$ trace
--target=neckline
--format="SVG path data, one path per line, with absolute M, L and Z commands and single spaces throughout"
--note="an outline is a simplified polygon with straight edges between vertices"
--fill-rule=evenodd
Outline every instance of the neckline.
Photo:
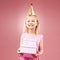
M 26 32 L 24 32 L 28 35 L 26 36 L 33 37 L 37 37 L 39 35 L 37 34 L 30 34 Z

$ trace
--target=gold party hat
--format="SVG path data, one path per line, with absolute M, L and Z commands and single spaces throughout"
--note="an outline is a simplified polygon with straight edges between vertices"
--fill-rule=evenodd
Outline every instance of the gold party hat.
M 30 16 L 36 15 L 33 8 L 33 4 L 31 3 L 28 14 Z

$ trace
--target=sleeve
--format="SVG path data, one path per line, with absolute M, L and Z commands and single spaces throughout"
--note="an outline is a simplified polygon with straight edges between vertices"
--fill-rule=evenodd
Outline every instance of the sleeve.
M 43 41 L 43 34 L 39 34 L 38 39 L 38 44 L 42 39 Z
M 39 40 L 36 42 L 38 42 L 38 46 L 39 48 L 38 49 L 40 50 L 40 45 L 41 43 L 39 42 L 43 41 L 43 34 L 39 34 L 39 38 L 38 36 Z
M 22 33 L 20 39 L 23 39 L 24 35 L 24 33 Z
M 26 33 L 22 33 L 20 39 L 20 46 L 22 44 L 23 40 L 24 40 L 26 35 L 24 34 Z
M 41 40 L 43 40 L 43 34 L 41 34 L 40 38 L 41 36 Z

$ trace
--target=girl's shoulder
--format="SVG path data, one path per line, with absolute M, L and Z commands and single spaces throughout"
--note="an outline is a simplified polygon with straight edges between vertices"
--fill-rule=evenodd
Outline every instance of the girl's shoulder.
M 43 34 L 37 34 L 38 38 L 42 38 L 41 39 L 43 38 Z
M 26 33 L 24 31 L 21 35 L 22 39 L 24 37 L 26 37 Z

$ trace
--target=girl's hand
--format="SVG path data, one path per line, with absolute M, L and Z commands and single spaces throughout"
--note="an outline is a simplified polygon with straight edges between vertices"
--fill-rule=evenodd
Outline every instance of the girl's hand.
M 23 55 L 23 53 L 18 53 L 18 55 L 19 57 Z
M 19 49 L 17 50 L 18 56 L 22 56 L 24 54 L 19 52 L 21 51 Z
M 37 54 L 34 55 L 37 57 L 41 55 L 39 51 Z
M 36 53 L 38 54 L 33 54 L 33 57 L 37 57 L 42 55 L 43 54 L 42 50 L 41 52 Z
M 20 50 L 18 48 L 17 53 L 20 53 Z
M 36 55 L 37 56 L 39 56 L 43 54 L 43 50 L 39 51 Z

